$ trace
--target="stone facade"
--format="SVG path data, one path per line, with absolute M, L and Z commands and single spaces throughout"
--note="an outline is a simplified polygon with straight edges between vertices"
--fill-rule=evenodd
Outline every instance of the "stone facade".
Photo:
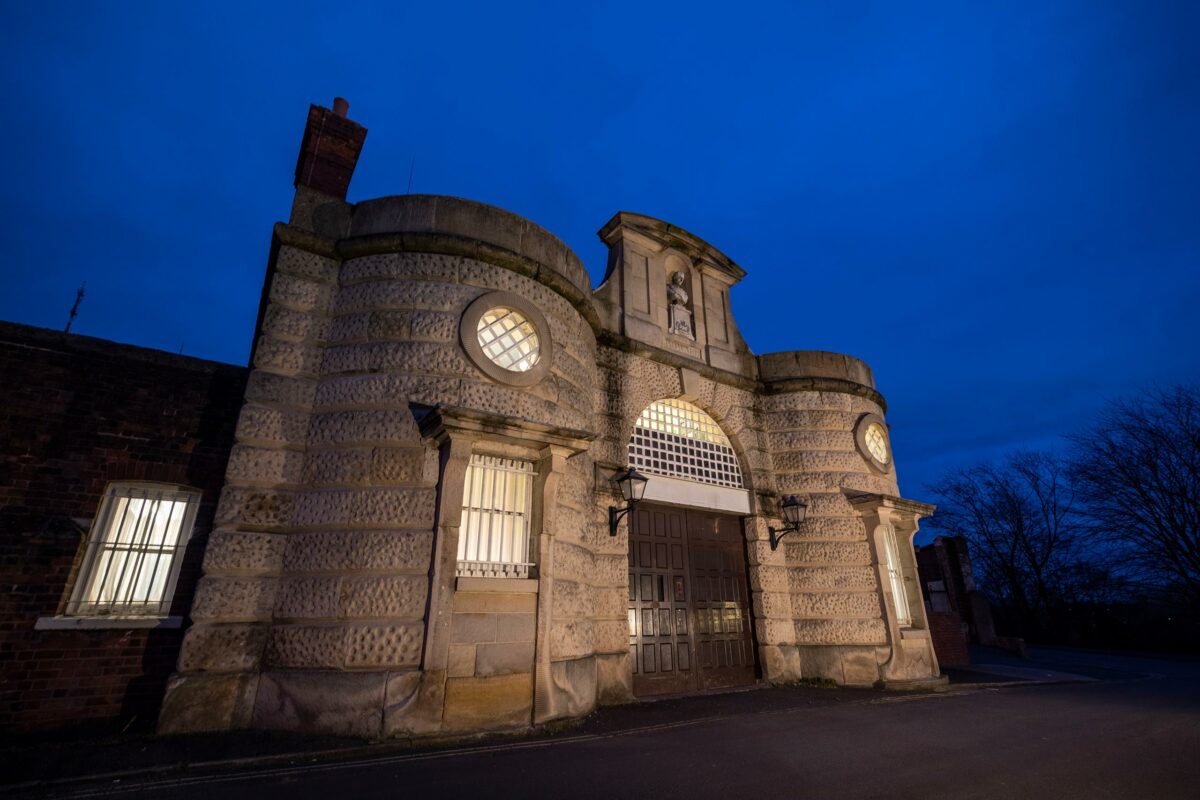
M 160 730 L 171 732 L 252 727 L 391 736 L 523 726 L 585 714 L 598 704 L 632 698 L 627 532 L 609 536 L 608 509 L 619 501 L 610 478 L 628 463 L 628 445 L 638 416 L 654 401 L 679 397 L 712 416 L 735 450 L 746 487 L 733 491 L 743 524 L 759 673 L 768 682 L 819 676 L 854 685 L 929 680 L 938 676 L 913 563 L 912 536 L 929 507 L 899 499 L 890 455 L 882 468 L 862 447 L 863 425 L 886 414 L 867 365 L 847 356 L 808 350 L 755 356 L 738 333 L 728 294 L 744 271 L 705 241 L 659 220 L 622 212 L 599 232 L 611 250 L 606 279 L 594 292 L 580 259 L 550 233 L 506 211 L 457 198 L 410 195 L 346 203 L 345 182 L 305 178 L 325 109 L 313 109 L 298 172 L 297 196 L 290 222 L 276 225 L 250 379 L 189 629 L 161 714 Z M 465 478 L 473 452 L 534 463 L 531 513 L 535 578 L 455 578 Z M 482 362 L 467 323 L 498 298 L 536 318 L 543 361 L 526 376 L 506 374 Z M 767 529 L 780 526 L 780 497 L 806 496 L 810 516 L 774 550 Z M 898 535 L 904 584 L 889 583 L 882 538 L 889 525 Z M 360 148 L 365 132 L 343 119 L 338 146 Z M 905 585 L 912 620 L 897 620 L 891 585 Z M 686 504 L 687 492 L 658 500 Z M 352 170 L 357 149 L 341 160 Z

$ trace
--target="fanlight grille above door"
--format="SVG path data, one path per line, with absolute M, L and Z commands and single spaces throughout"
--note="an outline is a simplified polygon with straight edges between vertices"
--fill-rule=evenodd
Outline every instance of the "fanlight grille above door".
M 629 464 L 638 470 L 659 475 L 738 489 L 745 488 L 739 462 L 728 438 L 713 419 L 698 407 L 680 399 L 664 399 L 652 403 L 643 410 L 637 421 L 628 448 Z

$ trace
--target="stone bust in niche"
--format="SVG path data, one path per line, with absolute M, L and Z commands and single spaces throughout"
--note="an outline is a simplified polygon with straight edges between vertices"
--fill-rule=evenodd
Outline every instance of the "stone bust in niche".
M 667 287 L 667 291 L 669 303 L 669 329 L 671 333 L 684 336 L 694 341 L 693 326 L 692 328 L 693 317 L 692 312 L 688 309 L 689 295 L 684 286 L 686 275 L 681 271 L 676 271 L 671 274 Z

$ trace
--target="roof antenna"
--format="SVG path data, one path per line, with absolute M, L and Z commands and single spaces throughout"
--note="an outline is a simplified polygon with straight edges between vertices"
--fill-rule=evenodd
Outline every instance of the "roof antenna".
M 84 281 L 79 288 L 73 305 L 70 311 L 68 321 L 64 329 L 64 333 L 69 333 L 72 323 L 78 314 L 78 310 L 85 293 L 86 281 Z
M 411 194 L 411 190 L 414 168 L 415 170 L 415 154 L 410 163 L 410 172 L 406 194 Z

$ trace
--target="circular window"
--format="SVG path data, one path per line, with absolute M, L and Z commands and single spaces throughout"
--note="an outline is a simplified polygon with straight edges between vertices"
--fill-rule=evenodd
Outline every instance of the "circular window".
M 878 473 L 887 473 L 891 465 L 891 456 L 887 425 L 879 414 L 867 413 L 859 418 L 854 431 L 856 444 L 860 453 L 872 468 Z
M 877 423 L 871 423 L 867 428 L 865 434 L 866 447 L 872 456 L 881 463 L 887 463 L 889 459 L 888 454 L 888 449 L 885 431 L 881 425 Z
M 540 358 L 540 343 L 536 329 L 519 311 L 503 306 L 498 306 L 488 310 L 480 317 L 477 328 L 478 342 L 484 353 L 492 362 L 505 369 L 515 372 L 527 372 L 537 364 Z
M 475 299 L 464 311 L 459 327 L 460 343 L 471 362 L 482 372 L 495 381 L 513 386 L 530 386 L 541 380 L 548 373 L 553 353 L 548 324 L 540 311 L 526 299 L 510 292 L 491 292 Z

